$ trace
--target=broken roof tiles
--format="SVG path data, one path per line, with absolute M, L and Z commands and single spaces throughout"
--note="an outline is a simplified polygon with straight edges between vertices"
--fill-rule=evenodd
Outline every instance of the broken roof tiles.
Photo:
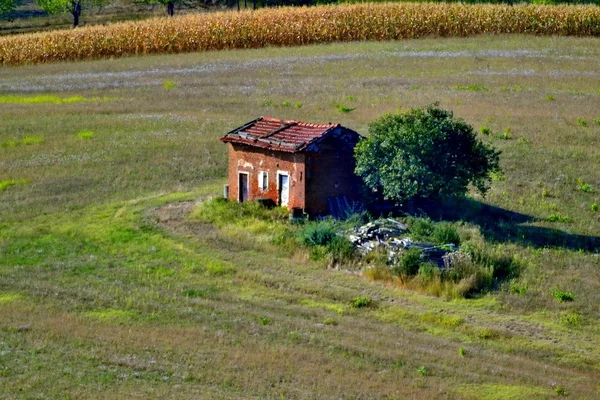
M 335 128 L 342 127 L 338 124 L 317 124 L 302 122 L 295 120 L 282 120 L 266 117 L 260 117 L 230 132 L 220 139 L 224 142 L 244 144 L 256 147 L 288 152 L 298 152 L 303 150 L 313 142 L 323 137 Z

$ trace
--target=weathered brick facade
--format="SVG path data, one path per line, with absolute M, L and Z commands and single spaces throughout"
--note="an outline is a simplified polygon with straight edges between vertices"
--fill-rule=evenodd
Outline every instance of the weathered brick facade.
M 268 198 L 279 205 L 279 194 L 278 173 L 288 173 L 289 179 L 289 195 L 288 208 L 299 207 L 305 209 L 305 153 L 287 153 L 252 147 L 248 145 L 229 143 L 229 175 L 228 179 L 229 187 L 229 199 L 239 201 L 239 173 L 248 172 L 249 200 Z M 266 191 L 261 190 L 259 183 L 259 172 L 268 172 L 268 187 Z
M 360 200 L 361 188 L 361 179 L 355 176 L 353 150 L 360 137 L 357 133 L 338 125 L 329 124 L 325 125 L 306 124 L 295 121 L 283 121 L 265 118 L 259 118 L 229 133 L 221 140 L 228 143 L 229 149 L 229 199 L 236 201 L 260 199 L 269 199 L 278 205 L 285 205 L 289 208 L 300 208 L 311 216 L 329 214 L 331 199 L 343 197 L 350 202 Z

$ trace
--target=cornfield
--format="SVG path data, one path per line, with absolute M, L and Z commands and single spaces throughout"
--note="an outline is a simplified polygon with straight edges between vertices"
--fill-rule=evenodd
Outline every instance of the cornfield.
M 147 54 L 170 53 L 270 46 L 289 46 L 344 41 L 398 40 L 431 36 L 443 37 L 514 33 L 544 35 L 600 36 L 600 6 L 475 5 L 418 3 L 367 4 L 267 9 L 257 11 L 227 12 L 176 17 L 50 32 L 5 37 L 0 39 L 0 64 L 12 65 L 70 60 L 77 60 Z

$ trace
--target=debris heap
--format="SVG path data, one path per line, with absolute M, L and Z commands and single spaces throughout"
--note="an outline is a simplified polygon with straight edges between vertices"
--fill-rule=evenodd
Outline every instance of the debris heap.
M 437 264 L 440 269 L 450 269 L 452 265 L 450 254 L 458 250 L 454 244 L 448 244 L 439 246 L 431 243 L 417 242 L 412 241 L 406 234 L 408 233 L 408 227 L 404 224 L 390 218 L 370 222 L 360 227 L 355 228 L 348 233 L 347 237 L 357 249 L 361 255 L 365 255 L 377 248 L 385 248 L 388 252 L 388 258 L 390 262 L 394 263 L 400 258 L 402 253 L 405 249 L 412 248 L 420 249 L 422 253 L 421 257 L 426 261 Z

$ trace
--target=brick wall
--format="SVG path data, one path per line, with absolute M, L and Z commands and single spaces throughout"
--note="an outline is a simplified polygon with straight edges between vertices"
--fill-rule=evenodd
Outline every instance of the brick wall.
M 228 170 L 229 194 L 229 200 L 238 201 L 238 172 L 247 172 L 249 176 L 249 200 L 260 198 L 270 198 L 277 204 L 279 203 L 278 182 L 278 171 L 289 172 L 289 199 L 288 208 L 296 207 L 305 208 L 305 153 L 295 153 L 277 152 L 245 145 L 229 143 L 229 166 Z M 259 186 L 259 172 L 268 172 L 268 190 L 263 192 Z
M 306 157 L 307 181 L 306 208 L 311 215 L 321 215 L 329 213 L 328 197 L 346 196 L 349 201 L 361 201 L 361 194 L 362 180 L 354 174 L 355 160 L 353 154 L 353 147 L 344 147 L 334 141 L 328 141 L 319 145 L 319 152 L 307 153 Z

